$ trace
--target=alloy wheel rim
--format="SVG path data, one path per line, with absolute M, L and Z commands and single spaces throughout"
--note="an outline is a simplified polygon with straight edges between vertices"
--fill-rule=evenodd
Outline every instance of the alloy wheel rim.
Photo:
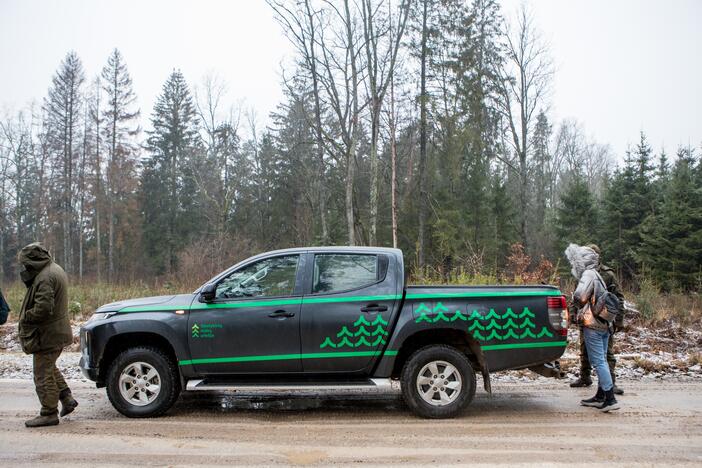
M 145 406 L 153 402 L 158 396 L 161 390 L 161 380 L 158 371 L 150 364 L 143 362 L 134 362 L 126 366 L 121 373 L 119 379 L 119 388 L 121 396 L 129 403 L 136 406 Z
M 420 396 L 427 403 L 433 406 L 445 406 L 454 402 L 460 394 L 462 389 L 462 379 L 459 371 L 455 366 L 445 361 L 438 360 L 432 361 L 423 366 L 417 375 L 416 386 Z

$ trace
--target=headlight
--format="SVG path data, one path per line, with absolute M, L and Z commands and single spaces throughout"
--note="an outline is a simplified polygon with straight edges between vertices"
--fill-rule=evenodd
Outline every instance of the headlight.
M 95 313 L 88 319 L 86 323 L 94 322 L 95 321 L 104 320 L 110 317 L 116 313 L 117 312 L 106 312 L 102 313 Z

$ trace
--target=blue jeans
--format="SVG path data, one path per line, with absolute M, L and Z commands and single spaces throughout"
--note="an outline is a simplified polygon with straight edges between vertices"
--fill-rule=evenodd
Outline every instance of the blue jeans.
M 583 327 L 584 339 L 587 350 L 589 360 L 592 366 L 595 370 L 598 377 L 598 386 L 607 392 L 613 388 L 613 383 L 609 367 L 606 360 L 607 351 L 610 334 L 609 331 L 601 331 Z

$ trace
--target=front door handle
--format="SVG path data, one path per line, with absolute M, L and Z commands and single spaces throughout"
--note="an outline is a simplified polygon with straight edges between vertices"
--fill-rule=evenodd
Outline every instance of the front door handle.
M 384 312 L 388 310 L 388 307 L 384 305 L 372 304 L 368 304 L 360 309 L 361 311 L 366 313 L 371 312 Z
M 295 312 L 288 312 L 285 310 L 277 310 L 272 313 L 268 315 L 268 317 L 275 318 L 291 318 L 295 316 Z

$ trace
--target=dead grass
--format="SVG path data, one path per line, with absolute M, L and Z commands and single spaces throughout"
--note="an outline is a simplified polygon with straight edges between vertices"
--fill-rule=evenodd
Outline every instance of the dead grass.
M 121 284 L 86 282 L 87 283 L 71 284 L 69 288 L 69 311 L 73 319 L 80 319 L 91 315 L 99 306 L 125 299 L 182 293 L 187 293 L 198 286 L 186 285 L 175 285 L 170 283 L 154 286 L 143 283 Z M 19 311 L 26 289 L 21 283 L 17 282 L 1 288 L 11 308 L 10 320 L 17 320 Z
M 661 372 L 667 369 L 669 366 L 668 364 L 660 362 L 656 362 L 642 357 L 635 357 L 634 360 L 636 366 L 642 369 L 647 373 L 657 372 Z

